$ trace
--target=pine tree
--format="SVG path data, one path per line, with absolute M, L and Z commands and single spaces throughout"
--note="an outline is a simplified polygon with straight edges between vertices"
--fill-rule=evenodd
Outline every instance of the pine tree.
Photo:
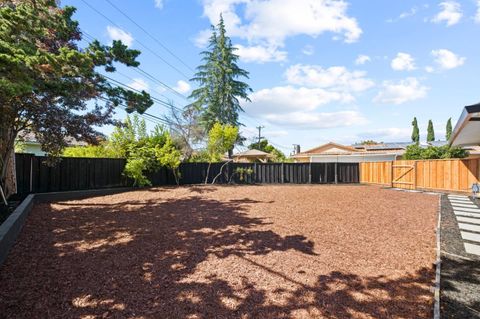
M 433 124 L 432 120 L 429 120 L 428 124 L 427 133 L 427 142 L 431 142 L 435 140 L 435 137 Z
M 248 72 L 238 67 L 237 62 L 239 57 L 235 53 L 236 49 L 232 44 L 230 38 L 226 35 L 226 31 L 223 18 L 220 14 L 220 21 L 216 27 L 212 26 L 212 32 L 207 50 L 201 53 L 204 64 L 197 67 L 197 72 L 191 80 L 198 83 L 198 88 L 193 91 L 190 96 L 194 101 L 194 105 L 200 110 L 201 114 L 202 124 L 206 131 L 209 131 L 213 126 L 217 122 L 223 125 L 227 124 L 237 127 L 242 124 L 239 121 L 239 112 L 243 111 L 239 99 L 250 101 L 247 94 L 252 91 L 248 84 L 239 80 L 239 78 L 248 78 Z
M 446 139 L 447 141 L 451 139 L 450 138 L 452 133 L 452 127 L 451 118 L 449 118 L 446 125 Z
M 419 134 L 419 130 L 417 120 L 415 116 L 412 122 L 412 124 L 413 128 L 411 138 L 413 143 L 419 143 L 419 138 L 420 138 Z

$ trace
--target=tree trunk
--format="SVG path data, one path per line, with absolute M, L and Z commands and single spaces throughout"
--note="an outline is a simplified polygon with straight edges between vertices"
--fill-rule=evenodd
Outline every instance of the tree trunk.
M 206 176 L 204 184 L 207 184 L 208 182 L 209 173 L 211 165 L 211 162 L 209 162 L 209 164 L 207 168 Z
M 15 185 L 16 185 L 14 166 L 14 143 L 16 135 L 16 132 L 10 129 L 3 128 L 1 131 L 0 142 L 0 185 L 6 198 L 15 193 L 16 189 Z

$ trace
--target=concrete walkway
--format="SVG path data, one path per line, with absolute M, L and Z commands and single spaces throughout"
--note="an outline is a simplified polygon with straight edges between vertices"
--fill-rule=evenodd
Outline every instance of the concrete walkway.
M 440 298 L 441 318 L 480 318 L 480 207 L 467 196 L 455 195 L 442 195 L 441 202 L 441 273 Z
M 448 199 L 450 203 L 457 221 L 461 236 L 463 240 L 465 251 L 469 254 L 480 256 L 480 208 L 470 200 L 470 198 L 466 196 L 456 195 L 448 195 Z

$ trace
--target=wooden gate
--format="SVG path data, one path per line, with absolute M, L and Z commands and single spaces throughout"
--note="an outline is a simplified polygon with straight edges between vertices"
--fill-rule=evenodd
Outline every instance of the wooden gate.
M 392 187 L 407 189 L 416 189 L 416 161 L 395 161 L 392 166 Z

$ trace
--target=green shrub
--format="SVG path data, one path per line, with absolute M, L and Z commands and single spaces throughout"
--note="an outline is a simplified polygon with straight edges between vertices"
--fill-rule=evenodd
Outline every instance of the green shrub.
M 465 150 L 459 147 L 449 147 L 448 145 L 440 146 L 429 146 L 425 148 L 420 147 L 418 144 L 412 144 L 407 147 L 405 152 L 403 156 L 404 159 L 409 160 L 435 159 L 463 158 L 468 157 L 469 153 Z
M 133 186 L 137 186 L 141 187 L 146 186 L 151 186 L 151 181 L 143 174 L 147 169 L 147 164 L 145 160 L 140 158 L 135 158 L 131 159 L 128 159 L 124 169 L 124 173 L 126 177 L 133 178 L 134 182 Z

